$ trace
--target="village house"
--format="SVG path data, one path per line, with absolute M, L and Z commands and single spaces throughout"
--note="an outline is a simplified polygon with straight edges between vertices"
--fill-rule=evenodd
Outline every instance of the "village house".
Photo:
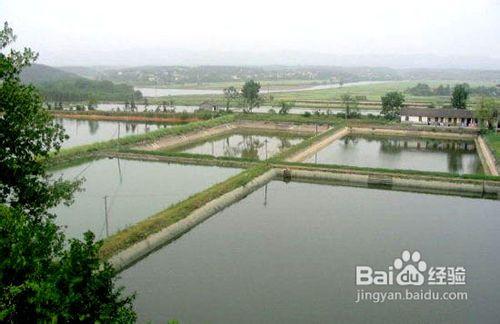
M 444 108 L 436 109 L 438 108 L 419 108 L 405 107 L 401 109 L 401 123 L 424 124 L 429 125 L 450 126 L 475 127 L 478 125 L 478 121 L 474 116 L 472 111 L 464 109 Z
M 218 107 L 217 103 L 209 101 L 205 101 L 199 105 L 199 110 L 201 110 L 218 111 L 219 109 L 219 105 Z

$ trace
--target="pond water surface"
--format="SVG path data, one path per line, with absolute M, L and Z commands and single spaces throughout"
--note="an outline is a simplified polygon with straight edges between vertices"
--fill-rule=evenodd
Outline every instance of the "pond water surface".
M 366 167 L 401 169 L 410 169 L 414 170 L 448 172 L 462 174 L 483 173 L 481 162 L 473 142 L 465 141 L 408 138 L 359 135 L 348 135 L 334 142 L 304 162 L 311 163 L 347 165 Z
M 168 207 L 173 204 L 228 178 L 241 171 L 238 169 L 162 163 L 163 162 L 150 162 L 116 159 L 102 159 L 54 172 L 53 178 L 61 176 L 65 179 L 86 178 L 82 186 L 85 191 L 75 194 L 75 203 L 69 207 L 62 205 L 52 210 L 57 216 L 57 223 L 66 227 L 65 231 L 69 236 L 78 237 L 87 230 L 93 231 L 99 239 L 106 237 L 105 201 L 104 197 L 108 195 L 108 226 L 107 233 L 112 234 L 117 231 L 148 217 Z
M 63 126 L 69 139 L 63 142 L 63 148 L 71 147 L 109 140 L 129 135 L 135 135 L 144 133 L 166 127 L 171 127 L 171 124 L 149 123 L 124 122 L 120 121 L 110 121 L 86 120 L 63 118 L 55 118 L 54 121 Z
M 229 134 L 215 137 L 204 142 L 191 145 L 186 147 L 180 148 L 181 151 L 186 153 L 233 157 L 263 160 L 270 157 L 283 150 L 301 142 L 305 138 L 303 137 L 286 134 L 263 135 L 258 133 L 252 133 L 233 134 Z
M 500 317 L 500 281 L 496 278 L 500 270 L 500 261 L 498 257 L 500 222 L 498 215 L 499 201 L 373 189 L 298 183 L 272 182 L 239 202 L 223 210 L 167 246 L 155 252 L 121 273 L 121 284 L 126 285 L 128 291 L 138 291 L 135 307 L 142 322 L 164 323 L 172 318 L 184 323 L 438 323 L 496 323 Z M 423 290 L 467 292 L 467 301 L 388 301 L 384 303 L 362 302 L 356 303 L 359 286 L 355 286 L 355 268 L 360 264 L 386 271 L 406 249 L 419 252 L 428 266 L 463 266 L 466 270 L 466 284 L 458 286 L 409 286 L 411 292 Z M 405 288 L 400 286 L 360 286 L 366 291 L 399 291 Z

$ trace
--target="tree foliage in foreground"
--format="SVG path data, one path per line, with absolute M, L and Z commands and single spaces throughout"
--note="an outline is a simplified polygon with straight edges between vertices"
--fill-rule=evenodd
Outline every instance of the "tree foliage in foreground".
M 389 92 L 385 95 L 381 97 L 382 104 L 382 108 L 381 113 L 383 115 L 387 118 L 393 119 L 400 115 L 400 111 L 403 106 L 405 99 L 403 93 L 396 91 L 392 91 L 394 92 Z
M 98 254 L 100 243 L 95 243 L 93 233 L 87 232 L 83 241 L 74 239 L 66 240 L 64 234 L 55 223 L 48 209 L 62 202 L 70 202 L 79 182 L 51 181 L 47 174 L 45 160 L 51 154 L 58 151 L 65 136 L 62 128 L 54 124 L 50 116 L 42 107 L 41 98 L 33 86 L 22 84 L 19 77 L 21 70 L 35 60 L 37 55 L 27 48 L 22 52 L 12 50 L 4 55 L 4 50 L 16 37 L 6 23 L 0 33 L 0 111 L 3 115 L 0 120 L 0 322 L 13 323 L 57 322 L 61 323 L 80 322 L 112 322 L 129 323 L 135 321 L 136 316 L 132 308 L 133 297 L 122 296 L 122 290 L 114 287 L 115 273 L 109 264 L 100 262 Z

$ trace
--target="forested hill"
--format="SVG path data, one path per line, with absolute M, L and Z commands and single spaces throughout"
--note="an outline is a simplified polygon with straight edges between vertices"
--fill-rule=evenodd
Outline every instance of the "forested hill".
M 65 71 L 45 65 L 35 64 L 24 70 L 21 76 L 23 82 L 32 84 L 39 90 L 45 101 L 52 102 L 76 102 L 93 100 L 102 101 L 125 101 L 133 99 L 139 99 L 143 96 L 139 91 L 135 91 L 132 86 L 124 84 L 116 84 L 110 81 L 99 81 L 87 79 L 70 72 Z
M 36 84 L 44 82 L 48 82 L 64 80 L 75 80 L 83 78 L 76 74 L 69 72 L 63 71 L 63 70 L 40 64 L 34 64 L 22 70 L 21 76 L 21 80 L 25 83 L 29 83 Z

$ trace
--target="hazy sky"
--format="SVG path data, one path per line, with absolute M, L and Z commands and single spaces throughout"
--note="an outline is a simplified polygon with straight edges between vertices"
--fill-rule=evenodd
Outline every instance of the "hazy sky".
M 444 55 L 500 57 L 500 0 L 420 0 L 416 1 L 392 0 L 293 1 L 259 0 L 247 1 L 231 0 L 156 0 L 127 1 L 122 0 L 0 0 L 0 18 L 9 22 L 18 35 L 18 45 L 27 45 L 40 52 L 40 62 L 58 65 L 80 63 L 95 63 L 90 57 L 96 53 L 107 52 L 109 57 L 114 51 L 133 50 L 169 51 L 167 49 L 268 52 L 286 50 L 338 54 L 435 54 Z M 105 65 L 110 59 L 106 56 L 102 60 Z

